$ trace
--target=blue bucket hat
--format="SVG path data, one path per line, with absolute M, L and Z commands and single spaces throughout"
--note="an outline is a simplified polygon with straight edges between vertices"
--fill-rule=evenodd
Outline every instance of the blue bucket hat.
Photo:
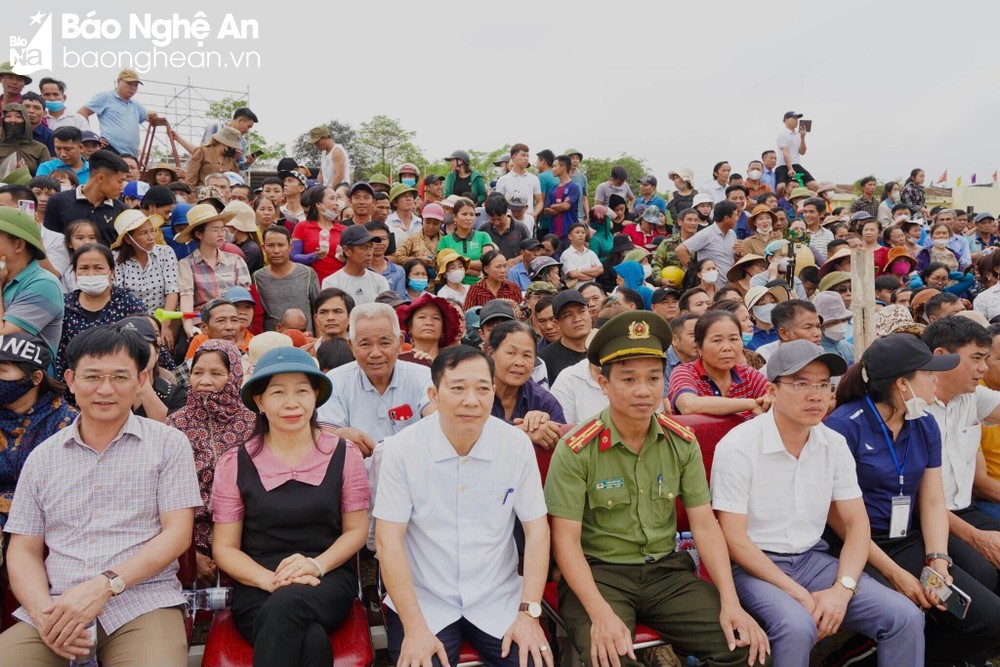
M 265 381 L 275 375 L 287 373 L 303 373 L 308 376 L 317 378 L 320 382 L 319 391 L 316 404 L 317 408 L 324 404 L 330 397 L 332 393 L 332 383 L 328 377 L 320 371 L 314 358 L 302 349 L 288 347 L 280 347 L 265 352 L 258 361 L 251 376 L 244 384 L 241 391 L 241 398 L 245 406 L 256 414 L 260 412 L 253 398 L 254 389 L 260 382 Z

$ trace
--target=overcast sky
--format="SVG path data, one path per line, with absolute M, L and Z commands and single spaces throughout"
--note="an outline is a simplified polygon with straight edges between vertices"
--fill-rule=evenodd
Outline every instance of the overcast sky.
M 821 180 L 850 182 L 871 171 L 881 178 L 904 177 L 912 167 L 924 167 L 931 182 L 947 167 L 950 180 L 976 172 L 982 184 L 1000 167 L 996 33 L 1000 10 L 995 2 L 886 2 L 858 1 L 777 3 L 716 0 L 709 2 L 661 2 L 626 0 L 597 4 L 538 0 L 383 2 L 280 3 L 228 3 L 260 24 L 259 40 L 216 40 L 225 12 L 221 3 L 205 11 L 213 33 L 200 50 L 192 41 L 174 41 L 162 51 L 218 50 L 226 58 L 245 50 L 259 52 L 261 68 L 153 68 L 148 79 L 250 90 L 251 106 L 261 119 L 258 128 L 269 140 L 290 142 L 310 127 L 333 118 L 357 126 L 374 115 L 386 114 L 417 133 L 417 142 L 429 159 L 441 158 L 457 148 L 488 150 L 520 140 L 536 150 L 576 147 L 586 155 L 612 157 L 623 151 L 643 158 L 663 183 L 668 169 L 689 166 L 698 185 L 708 180 L 714 162 L 727 159 L 739 173 L 763 150 L 773 148 L 784 110 L 801 111 L 815 123 L 803 165 Z M 62 40 L 61 13 L 86 11 L 87 4 L 53 0 L 54 70 L 69 83 L 73 110 L 96 91 L 111 88 L 116 69 L 63 67 L 63 50 L 113 52 L 152 49 L 148 40 Z M 208 3 L 177 0 L 166 3 L 102 2 L 96 19 L 115 19 L 128 31 L 129 13 L 149 11 L 153 19 L 192 18 Z M 38 11 L 24 4 L 25 10 L 6 7 L 5 31 L 30 36 L 29 17 Z

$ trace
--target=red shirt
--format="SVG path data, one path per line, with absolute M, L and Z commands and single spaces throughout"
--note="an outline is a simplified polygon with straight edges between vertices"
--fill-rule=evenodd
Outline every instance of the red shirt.
M 465 299 L 464 307 L 465 311 L 477 306 L 482 306 L 492 300 L 505 298 L 519 304 L 522 300 L 522 293 L 518 285 L 510 281 L 504 280 L 495 296 L 485 284 L 485 280 L 479 280 L 481 281 L 471 285 Z
M 328 276 L 342 268 L 344 264 L 336 260 L 335 256 L 342 232 L 346 228 L 341 222 L 336 222 L 330 230 L 329 249 L 327 256 L 321 259 L 317 259 L 310 265 L 316 272 L 320 283 Z M 320 225 L 315 221 L 301 221 L 296 225 L 292 234 L 293 240 L 299 240 L 303 243 L 302 254 L 310 254 L 316 252 L 319 247 Z
M 693 362 L 682 364 L 673 369 L 670 374 L 668 397 L 676 413 L 676 398 L 685 393 L 692 393 L 700 397 L 722 397 L 719 387 L 707 374 L 700 358 Z M 767 380 L 759 371 L 745 364 L 738 364 L 731 369 L 732 381 L 726 394 L 725 398 L 748 399 L 757 399 L 766 393 Z M 737 413 L 745 419 L 753 418 L 753 413 L 749 411 Z
M 623 233 L 629 236 L 633 243 L 638 248 L 645 248 L 649 249 L 652 245 L 652 241 L 657 235 L 654 230 L 648 235 L 642 232 L 638 223 L 633 222 L 624 226 Z

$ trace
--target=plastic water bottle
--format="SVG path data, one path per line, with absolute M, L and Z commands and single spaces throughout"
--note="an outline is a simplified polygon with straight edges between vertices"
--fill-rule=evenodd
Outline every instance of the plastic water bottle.
M 693 539 L 691 532 L 685 531 L 677 535 L 677 551 L 688 551 L 694 560 L 695 572 L 697 573 L 700 569 L 700 560 L 697 548 Z
M 330 230 L 321 229 L 319 233 L 319 250 L 325 252 L 329 252 L 330 246 Z
M 95 619 L 86 627 L 90 632 L 92 644 L 90 652 L 86 655 L 69 661 L 70 667 L 98 667 L 97 648 L 97 624 Z
M 183 592 L 188 601 L 189 608 L 192 612 L 203 611 L 217 611 L 231 607 L 232 599 L 232 587 L 213 587 L 197 590 L 187 590 Z

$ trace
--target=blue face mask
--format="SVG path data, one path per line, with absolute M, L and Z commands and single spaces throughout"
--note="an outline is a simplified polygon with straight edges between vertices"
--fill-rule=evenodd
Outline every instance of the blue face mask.
M 741 335 L 744 346 L 748 345 L 751 341 L 753 337 L 753 332 L 749 333 L 743 332 Z
M 415 186 L 416 182 L 417 181 L 413 178 L 401 178 L 401 183 L 408 186 Z
M 62 101 L 46 101 L 45 104 L 46 109 L 51 112 L 59 112 L 65 108 L 65 103 Z
M 423 291 L 428 285 L 428 279 L 409 279 L 408 284 L 409 288 L 415 291 Z

